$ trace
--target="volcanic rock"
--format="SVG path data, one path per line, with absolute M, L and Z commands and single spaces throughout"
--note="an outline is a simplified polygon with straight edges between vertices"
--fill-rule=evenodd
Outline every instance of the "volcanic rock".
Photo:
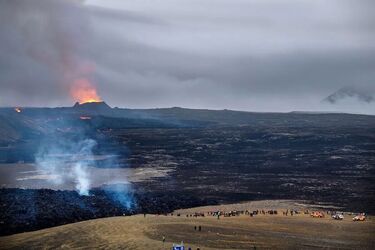
M 112 111 L 112 108 L 107 104 L 103 101 L 104 102 L 89 102 L 80 104 L 77 101 L 73 107 L 75 109 L 78 111 L 82 111 L 88 114 L 104 114 Z

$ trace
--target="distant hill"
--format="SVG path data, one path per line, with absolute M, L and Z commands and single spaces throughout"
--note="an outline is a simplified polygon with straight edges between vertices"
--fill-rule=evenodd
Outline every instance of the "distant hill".
M 92 102 L 80 104 L 77 101 L 73 107 L 73 109 L 75 109 L 81 111 L 95 112 L 100 113 L 110 112 L 111 111 L 111 107 L 107 104 L 104 102 Z
M 361 115 L 338 113 L 316 113 L 302 112 L 280 113 L 262 113 L 226 110 L 189 109 L 176 107 L 172 108 L 148 109 L 134 109 L 112 108 L 104 102 L 95 103 L 76 104 L 72 107 L 42 108 L 21 108 L 22 112 L 18 113 L 12 108 L 0 108 L 0 143 L 10 142 L 33 137 L 37 137 L 54 133 L 78 133 L 82 127 L 86 131 L 99 129 L 140 128 L 185 128 L 221 126 L 240 126 L 295 127 L 312 126 L 316 127 L 343 126 L 361 127 L 366 126 L 375 126 L 375 116 Z
M 45 125 L 45 123 L 41 121 L 34 118 L 35 117 L 26 116 L 20 113 L 15 113 L 13 110 L 5 109 L 5 112 L 0 112 L 0 143 L 12 142 L 16 141 L 20 139 L 26 139 L 39 136 L 49 130 Z

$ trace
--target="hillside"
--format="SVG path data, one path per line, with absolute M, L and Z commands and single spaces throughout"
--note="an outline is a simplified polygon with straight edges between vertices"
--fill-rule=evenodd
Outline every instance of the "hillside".
M 169 249 L 173 243 L 179 243 L 183 241 L 186 247 L 205 249 L 255 249 L 270 249 L 309 249 L 313 248 L 372 249 L 374 242 L 373 233 L 375 229 L 375 224 L 372 218 L 364 222 L 351 222 L 351 216 L 347 215 L 343 221 L 335 221 L 328 216 L 322 219 L 312 218 L 308 215 L 302 214 L 291 216 L 284 216 L 281 212 L 297 206 L 286 202 L 273 201 L 271 202 L 257 202 L 240 204 L 240 206 L 255 209 L 262 209 L 262 205 L 268 204 L 268 208 L 278 209 L 278 215 L 259 215 L 252 217 L 245 214 L 233 217 L 222 217 L 218 220 L 215 216 L 210 216 L 205 212 L 206 217 L 190 217 L 192 210 L 179 210 L 181 216 L 171 215 L 166 216 L 146 215 L 139 215 L 127 217 L 117 217 L 100 219 L 65 225 L 33 232 L 18 234 L 0 238 L 0 249 L 17 249 L 21 248 L 44 249 L 71 248 L 94 249 Z M 235 209 L 236 205 L 220 206 L 223 212 Z M 195 208 L 193 211 L 212 211 L 215 207 Z M 166 239 L 164 244 L 162 240 L 163 235 Z M 198 231 L 198 226 L 201 226 L 201 231 Z
M 22 139 L 42 135 L 46 135 L 57 131 L 62 132 L 72 130 L 72 128 L 89 128 L 93 129 L 122 128 L 179 128 L 233 126 L 274 127 L 286 126 L 291 127 L 356 127 L 361 128 L 375 127 L 375 116 L 362 115 L 338 113 L 305 113 L 301 112 L 281 113 L 260 113 L 226 110 L 212 110 L 196 109 L 174 108 L 152 109 L 132 109 L 112 108 L 102 101 L 101 103 L 76 104 L 72 107 L 46 108 L 22 108 L 22 112 L 16 113 L 12 108 L 0 108 L 0 142 L 12 142 Z

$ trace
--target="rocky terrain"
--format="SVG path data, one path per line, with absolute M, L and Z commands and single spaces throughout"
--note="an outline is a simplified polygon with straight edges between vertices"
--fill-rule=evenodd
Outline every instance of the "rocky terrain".
M 104 107 L 76 106 L 72 108 L 40 109 L 24 109 L 19 113 L 10 108 L 0 110 L 1 125 L 0 169 L 14 165 L 14 171 L 6 171 L 0 192 L 1 214 L 0 234 L 7 234 L 26 231 L 94 218 L 137 213 L 166 213 L 175 209 L 210 204 L 228 203 L 250 200 L 277 199 L 298 199 L 318 204 L 323 203 L 338 207 L 346 211 L 375 213 L 375 116 L 343 114 L 269 113 L 254 113 L 227 111 L 192 110 L 179 108 L 144 110 L 133 110 Z M 89 196 L 80 196 L 70 188 L 66 190 L 59 190 L 50 183 L 49 189 L 36 189 L 30 182 L 31 177 L 44 182 L 45 175 L 31 175 L 27 178 L 16 178 L 20 173 L 24 175 L 28 173 L 27 169 L 18 170 L 17 164 L 35 164 L 36 156 L 43 145 L 53 146 L 63 139 L 73 143 L 83 137 L 97 141 L 90 162 L 96 169 L 124 168 L 129 169 L 162 169 L 163 173 L 134 181 L 129 179 L 131 188 L 114 192 L 106 192 L 105 187 L 92 187 Z M 116 155 L 116 163 L 104 161 L 108 155 Z M 119 199 L 118 194 L 122 194 L 127 199 Z

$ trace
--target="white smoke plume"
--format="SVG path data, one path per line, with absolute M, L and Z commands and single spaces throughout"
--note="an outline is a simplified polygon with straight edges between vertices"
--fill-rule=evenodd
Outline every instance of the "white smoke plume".
M 74 161 L 73 170 L 76 183 L 76 188 L 78 191 L 80 195 L 87 195 L 89 194 L 90 182 L 90 177 L 88 171 L 88 162 L 93 162 L 92 151 L 93 147 L 96 145 L 96 141 L 95 141 L 91 139 L 87 139 L 78 143 L 78 147 L 79 151 L 73 158 Z M 81 158 L 82 156 L 84 159 L 83 161 Z
M 89 139 L 82 139 L 77 142 L 72 139 L 60 139 L 59 142 L 52 146 L 48 143 L 43 143 L 36 157 L 36 165 L 39 171 L 40 171 L 47 176 L 50 176 L 49 181 L 58 189 L 64 189 L 73 182 L 77 192 L 81 195 L 89 195 L 90 185 L 91 184 L 89 168 L 94 166 L 95 162 L 93 158 L 93 149 L 97 144 L 95 140 Z
M 89 194 L 90 181 L 87 173 L 86 171 L 88 169 L 79 162 L 74 165 L 74 172 L 76 179 L 76 188 L 78 191 L 80 195 L 89 195 Z

